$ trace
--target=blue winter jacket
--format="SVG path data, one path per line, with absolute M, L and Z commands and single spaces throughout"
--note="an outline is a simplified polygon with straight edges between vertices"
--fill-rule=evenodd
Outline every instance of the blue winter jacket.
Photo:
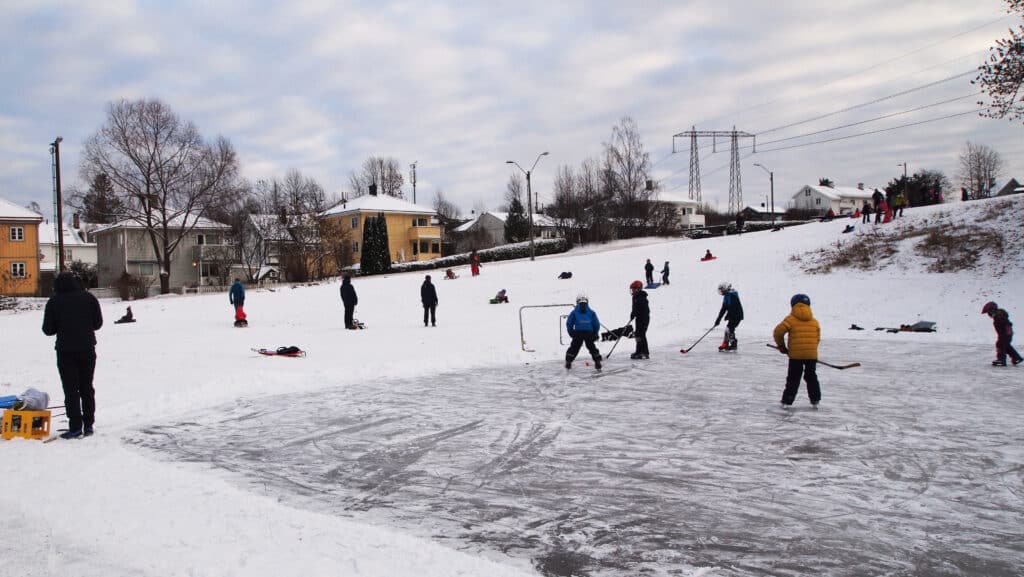
M 723 297 L 723 303 L 714 325 L 718 325 L 724 316 L 726 320 L 733 324 L 737 324 L 744 319 L 742 306 L 739 297 L 738 292 L 734 290 L 728 290 Z
M 575 307 L 573 311 L 568 315 L 566 322 L 566 327 L 570 337 L 574 337 L 578 334 L 584 336 L 588 333 L 592 333 L 595 338 L 599 335 L 601 325 L 596 313 L 585 303 L 581 303 Z
M 229 302 L 235 306 L 238 307 L 244 306 L 245 296 L 245 291 L 244 287 L 240 281 L 236 280 L 232 285 L 229 292 Z

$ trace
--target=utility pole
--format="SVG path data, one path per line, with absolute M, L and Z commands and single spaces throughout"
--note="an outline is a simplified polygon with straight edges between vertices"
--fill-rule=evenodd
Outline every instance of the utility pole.
M 512 164 L 525 174 L 527 186 L 527 210 L 529 218 L 529 233 L 530 261 L 535 260 L 534 236 L 533 221 L 533 203 L 531 185 L 531 175 L 537 164 L 542 157 L 550 153 L 546 151 L 538 155 L 530 170 L 523 169 L 518 163 L 512 160 L 506 161 L 506 164 Z
M 697 142 L 697 137 L 712 137 L 713 153 L 717 145 L 717 137 L 730 137 L 731 143 L 729 206 L 729 211 L 735 216 L 742 208 L 742 187 L 740 171 L 739 146 L 739 138 L 754 138 L 754 152 L 756 152 L 756 135 L 745 132 L 738 131 L 734 128 L 730 131 L 699 131 L 694 129 L 673 135 L 673 153 L 676 153 L 675 138 L 680 137 L 690 137 L 690 198 L 701 203 L 701 191 L 699 161 Z
M 418 161 L 414 161 L 410 166 L 411 170 L 411 181 L 413 189 L 413 204 L 417 203 L 416 202 L 416 169 Z
M 59 146 L 62 141 L 62 137 L 58 136 L 50 145 L 50 151 L 53 158 L 53 174 L 55 194 L 55 205 L 56 235 L 58 246 L 58 273 L 65 271 L 65 255 L 63 237 L 63 227 L 60 160 L 59 153 Z

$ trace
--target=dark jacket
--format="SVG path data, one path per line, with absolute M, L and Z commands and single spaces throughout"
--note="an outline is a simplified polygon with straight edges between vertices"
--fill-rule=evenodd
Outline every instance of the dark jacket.
M 358 299 L 354 287 L 351 283 L 351 278 L 343 278 L 342 283 L 339 290 L 341 298 L 345 307 L 355 307 L 358 303 Z
M 1013 334 L 1012 329 L 1012 323 L 1009 319 L 1009 316 L 1006 310 L 999 308 L 992 315 L 993 325 L 997 335 L 1004 338 Z
M 648 299 L 648 295 L 644 290 L 640 290 L 632 295 L 632 306 L 630 319 L 636 319 L 638 326 L 642 325 L 647 326 L 650 320 L 650 309 Z
M 645 265 L 644 268 L 645 272 L 649 275 L 651 275 L 652 274 L 655 267 L 652 263 L 648 261 Z
M 235 280 L 229 291 L 229 302 L 237 307 L 243 307 L 245 299 L 245 288 L 239 280 Z
M 103 321 L 100 305 L 95 297 L 84 289 L 78 279 L 71 273 L 60 273 L 55 280 L 55 294 L 47 301 L 42 328 L 43 333 L 48 336 L 57 335 L 55 347 L 58 351 L 93 351 L 96 343 L 95 332 L 102 327 Z
M 738 292 L 734 290 L 728 290 L 723 297 L 723 303 L 716 319 L 715 324 L 719 324 L 724 316 L 726 320 L 733 324 L 737 324 L 744 319 L 742 306 L 739 297 Z
M 421 286 L 421 301 L 424 306 L 436 306 L 438 303 L 438 299 L 435 286 L 431 282 L 430 280 L 425 280 Z

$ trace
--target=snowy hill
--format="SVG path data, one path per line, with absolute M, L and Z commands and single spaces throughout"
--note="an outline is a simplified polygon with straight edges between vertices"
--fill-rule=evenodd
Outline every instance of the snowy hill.
M 415 575 L 419 576 L 564 574 L 629 575 L 642 570 L 655 575 L 853 574 L 829 556 L 867 573 L 904 570 L 927 532 L 968 558 L 959 542 L 984 543 L 988 565 L 971 571 L 972 558 L 954 562 L 950 575 L 1010 574 L 1013 551 L 994 535 L 1016 533 L 1024 519 L 1019 493 L 1022 469 L 1019 368 L 988 368 L 994 338 L 981 304 L 994 299 L 1024 324 L 1023 195 L 1008 198 L 910 209 L 904 219 L 878 227 L 844 219 L 765 232 L 707 239 L 623 241 L 530 260 L 484 264 L 481 276 L 444 280 L 436 270 L 438 328 L 424 328 L 419 300 L 420 272 L 354 279 L 364 331 L 344 331 L 337 282 L 248 293 L 249 329 L 234 329 L 227 295 L 169 296 L 132 302 L 137 324 L 113 325 L 126 303 L 103 301 L 106 324 L 98 334 L 96 437 L 49 444 L 19 440 L 0 442 L 8 473 L 1 499 L 0 558 L 32 575 Z M 584 292 L 606 327 L 622 326 L 629 317 L 629 282 L 642 278 L 646 258 L 660 268 L 669 260 L 672 285 L 651 290 L 650 364 L 628 361 L 632 340 L 616 348 L 600 378 L 590 378 L 585 353 L 568 376 L 561 367 L 564 307 L 525 309 L 521 306 L 565 304 Z M 795 292 L 807 293 L 822 327 L 821 359 L 864 362 L 863 370 L 823 373 L 824 411 L 780 417 L 770 413 L 781 391 L 783 360 L 764 346 Z M 0 380 L 0 397 L 36 387 L 63 401 L 51 340 L 40 333 L 42 310 L 0 312 L 9 364 Z M 687 356 L 678 354 L 712 326 L 722 301 L 714 287 L 726 280 L 738 288 L 745 311 L 736 355 L 716 353 L 717 330 Z M 977 474 L 977 490 L 998 507 L 982 536 L 972 533 L 979 496 L 958 484 L 959 475 Z M 300 345 L 309 355 L 301 359 L 260 357 L 251 348 Z M 873 329 L 934 321 L 936 333 L 889 333 Z M 812 496 L 811 507 L 767 488 L 760 478 Z M 855 267 L 823 266 L 864 250 L 878 255 Z M 824 525 L 811 519 L 834 508 L 846 525 Z M 692 519 L 682 523 L 657 525 L 661 509 Z M 834 552 L 820 553 L 822 531 L 837 533 Z M 928 526 L 926 508 L 946 514 L 944 525 Z M 892 540 L 853 530 L 860 524 L 893 534 Z M 511 305 L 487 304 L 500 288 L 507 289 Z M 898 502 L 876 501 L 864 488 L 898 496 Z M 935 443 L 963 464 L 935 457 Z M 793 530 L 784 530 L 779 515 L 792 516 Z M 765 542 L 742 531 L 757 526 Z M 974 259 L 953 259 L 963 246 Z M 699 262 L 706 249 L 719 258 Z M 946 499 L 963 499 L 948 511 Z

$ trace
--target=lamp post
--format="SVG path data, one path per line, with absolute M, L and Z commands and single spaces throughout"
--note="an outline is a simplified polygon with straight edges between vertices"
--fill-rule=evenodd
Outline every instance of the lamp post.
M 529 220 L 529 233 L 530 261 L 535 260 L 534 236 L 533 223 L 533 206 L 531 184 L 531 175 L 541 157 L 548 155 L 550 153 L 546 151 L 538 155 L 530 170 L 525 170 L 516 162 L 512 160 L 506 161 L 506 164 L 512 164 L 525 174 L 526 178 L 528 199 L 527 205 L 527 209 Z
M 907 192 L 908 185 L 907 174 L 907 164 L 908 163 L 905 162 L 897 164 L 898 167 L 901 166 L 903 167 L 903 188 L 902 193 L 905 199 L 908 197 Z
M 410 164 L 411 172 L 411 178 L 413 190 L 413 204 L 417 203 L 416 202 L 416 169 L 418 161 L 414 161 L 414 162 Z
M 770 204 L 771 218 L 772 228 L 774 228 L 775 217 L 774 206 L 774 183 L 773 172 L 764 166 L 758 163 L 756 163 L 753 165 L 759 167 L 768 172 L 770 180 Z
M 65 269 L 65 260 L 63 236 L 62 205 L 61 182 L 61 176 L 59 150 L 59 146 L 62 141 L 62 137 L 58 136 L 50 145 L 50 150 L 51 154 L 54 158 L 53 172 L 55 191 L 55 212 L 56 226 L 57 230 L 56 234 L 58 246 L 58 266 L 57 273 L 62 273 Z

